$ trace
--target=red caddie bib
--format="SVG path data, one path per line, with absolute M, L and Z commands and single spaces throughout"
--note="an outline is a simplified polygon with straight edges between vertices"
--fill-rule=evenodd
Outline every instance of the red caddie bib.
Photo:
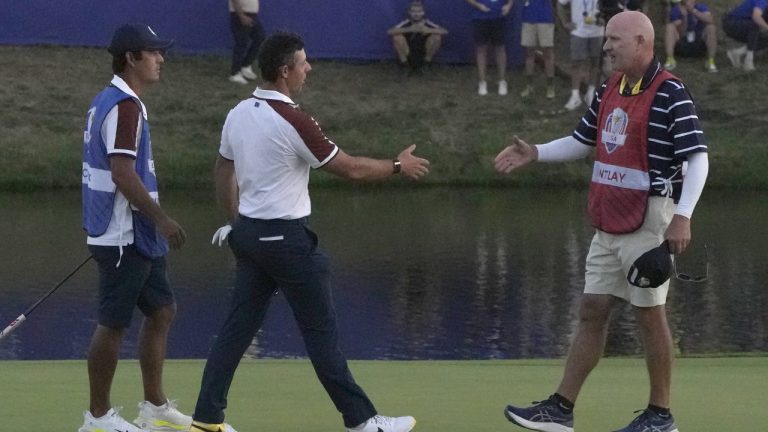
M 653 100 L 660 85 L 666 80 L 677 78 L 665 70 L 661 70 L 645 90 L 636 95 L 623 96 L 618 92 L 622 74 L 617 72 L 609 79 L 600 106 L 597 117 L 597 134 L 596 155 L 588 198 L 588 212 L 593 226 L 602 231 L 613 234 L 623 234 L 635 231 L 642 226 L 645 216 L 650 188 L 650 177 L 648 171 L 647 133 L 649 116 Z

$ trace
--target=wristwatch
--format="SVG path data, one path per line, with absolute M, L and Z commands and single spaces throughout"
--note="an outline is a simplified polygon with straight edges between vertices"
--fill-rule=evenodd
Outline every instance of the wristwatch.
M 393 174 L 397 174 L 401 172 L 401 162 L 396 158 L 394 159 L 393 160 Z

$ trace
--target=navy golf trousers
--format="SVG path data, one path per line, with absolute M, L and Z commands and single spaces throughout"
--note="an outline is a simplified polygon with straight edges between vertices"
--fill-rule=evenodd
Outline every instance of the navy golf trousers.
M 317 248 L 317 236 L 308 228 L 306 218 L 294 220 L 260 220 L 241 217 L 229 234 L 229 243 L 237 261 L 236 278 L 231 309 L 207 359 L 200 392 L 194 415 L 195 420 L 215 424 L 223 422 L 229 388 L 238 364 L 263 322 L 270 301 L 277 289 L 283 292 L 299 325 L 309 357 L 319 379 L 343 418 L 345 426 L 351 427 L 359 425 L 378 413 L 364 392 L 354 381 L 345 358 L 339 349 L 336 316 L 332 297 L 331 276 L 328 257 Z

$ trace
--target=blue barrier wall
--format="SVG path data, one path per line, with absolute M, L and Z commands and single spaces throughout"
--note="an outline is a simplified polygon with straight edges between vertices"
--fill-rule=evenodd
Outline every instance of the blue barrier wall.
M 186 53 L 206 53 L 227 54 L 232 44 L 228 24 L 227 0 L 0 0 L 0 44 L 9 45 L 47 44 L 52 45 L 107 46 L 114 29 L 125 22 L 143 22 L 149 24 L 162 37 L 176 39 L 175 51 Z M 394 55 L 386 30 L 404 18 L 408 0 L 262 0 L 260 17 L 268 33 L 278 29 L 295 31 L 304 37 L 310 58 L 326 58 L 360 60 L 392 59 Z M 448 29 L 449 34 L 436 61 L 452 63 L 472 63 L 474 59 L 470 18 L 471 8 L 464 0 L 425 0 L 427 17 Z M 507 49 L 511 64 L 521 64 L 522 51 L 519 45 L 519 1 L 509 16 Z

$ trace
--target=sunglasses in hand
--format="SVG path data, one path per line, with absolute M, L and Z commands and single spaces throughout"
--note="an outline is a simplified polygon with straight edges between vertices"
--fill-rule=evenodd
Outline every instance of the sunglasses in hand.
M 706 244 L 704 246 L 704 256 L 706 265 L 704 274 L 702 275 L 693 276 L 687 273 L 682 272 L 678 271 L 677 265 L 677 261 L 676 256 L 673 262 L 673 267 L 675 275 L 678 280 L 686 282 L 698 283 L 706 281 L 708 279 L 709 267 L 708 252 L 708 248 Z

